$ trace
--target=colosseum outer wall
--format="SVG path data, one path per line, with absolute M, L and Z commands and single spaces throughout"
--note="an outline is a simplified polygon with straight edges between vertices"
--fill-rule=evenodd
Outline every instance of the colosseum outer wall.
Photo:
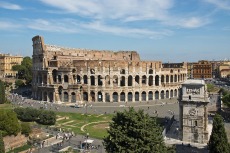
M 80 49 L 74 49 L 59 47 L 52 45 L 48 45 L 44 44 L 44 39 L 40 36 L 35 36 L 33 39 L 33 76 L 32 87 L 33 91 L 32 95 L 34 99 L 58 103 L 59 102 L 75 103 L 94 102 L 126 102 L 151 101 L 158 99 L 173 98 L 178 96 L 178 89 L 180 85 L 187 77 L 186 63 L 179 63 L 163 64 L 159 61 L 141 61 L 139 55 L 136 51 L 120 51 L 116 52 L 110 51 L 103 51 Z

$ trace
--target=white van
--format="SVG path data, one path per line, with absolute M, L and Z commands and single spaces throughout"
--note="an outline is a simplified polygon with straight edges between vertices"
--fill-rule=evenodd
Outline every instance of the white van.
M 95 141 L 91 139 L 88 139 L 84 141 L 84 143 L 83 141 L 79 147 L 74 147 L 73 150 L 77 150 L 81 152 L 88 151 L 89 151 L 92 146 L 92 143 Z

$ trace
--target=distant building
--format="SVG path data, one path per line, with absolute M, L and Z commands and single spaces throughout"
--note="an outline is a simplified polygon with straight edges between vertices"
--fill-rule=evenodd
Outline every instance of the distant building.
M 0 77 L 16 77 L 17 75 L 17 71 L 13 71 L 12 68 L 15 65 L 20 65 L 23 59 L 23 57 L 21 56 L 16 56 L 18 55 L 14 56 L 9 54 L 0 54 Z
M 182 141 L 186 141 L 192 143 L 207 143 L 209 138 L 208 127 L 208 109 L 207 105 L 209 102 L 208 94 L 206 85 L 205 84 L 204 80 L 186 80 L 182 85 L 179 96 L 179 122 L 180 124 L 179 128 L 180 134 L 180 138 Z
M 213 78 L 212 73 L 212 66 L 211 62 L 203 60 L 199 61 L 197 62 L 199 63 L 193 63 L 193 78 L 196 79 L 211 78 Z
M 220 78 L 226 78 L 229 74 L 230 65 L 230 61 L 224 61 L 219 65 L 218 70 L 218 74 Z
M 220 72 L 220 77 L 223 78 L 230 78 L 230 69 L 222 69 Z
M 187 76 L 189 79 L 193 79 L 193 64 L 195 63 L 187 63 Z

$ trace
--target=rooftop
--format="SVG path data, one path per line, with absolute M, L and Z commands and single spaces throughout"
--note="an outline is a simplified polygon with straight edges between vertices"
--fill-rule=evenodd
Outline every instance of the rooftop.
M 188 79 L 190 80 L 187 80 L 183 83 L 181 84 L 205 84 L 205 81 L 204 80 L 200 80 L 196 79 L 197 80 L 193 79 Z

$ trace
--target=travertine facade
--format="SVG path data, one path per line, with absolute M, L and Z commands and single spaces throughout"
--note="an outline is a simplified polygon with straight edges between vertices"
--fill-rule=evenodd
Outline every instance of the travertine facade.
M 33 80 L 32 82 L 33 98 L 40 100 L 54 102 L 71 102 L 75 103 L 86 102 L 124 102 L 147 101 L 158 99 L 177 97 L 178 93 L 178 89 L 180 85 L 186 78 L 187 71 L 185 63 L 173 64 L 163 64 L 159 61 L 141 61 L 139 55 L 136 51 L 120 51 L 116 52 L 110 51 L 103 51 L 79 49 L 75 49 L 59 47 L 44 44 L 44 39 L 40 36 L 36 36 L 32 39 L 33 43 Z
M 207 89 L 204 81 L 202 80 L 186 80 L 182 85 L 182 87 L 180 91 L 179 102 L 179 107 L 180 111 L 179 114 L 180 120 L 179 118 L 180 126 L 180 139 L 184 141 L 195 143 L 207 143 L 209 138 L 208 137 L 208 128 L 207 130 L 208 124 L 207 105 L 209 101 Z
M 16 77 L 17 73 L 17 71 L 13 71 L 12 68 L 12 66 L 16 65 L 20 65 L 23 59 L 23 57 L 21 56 L 17 56 L 16 54 L 16 56 L 8 54 L 0 54 L 0 77 Z

